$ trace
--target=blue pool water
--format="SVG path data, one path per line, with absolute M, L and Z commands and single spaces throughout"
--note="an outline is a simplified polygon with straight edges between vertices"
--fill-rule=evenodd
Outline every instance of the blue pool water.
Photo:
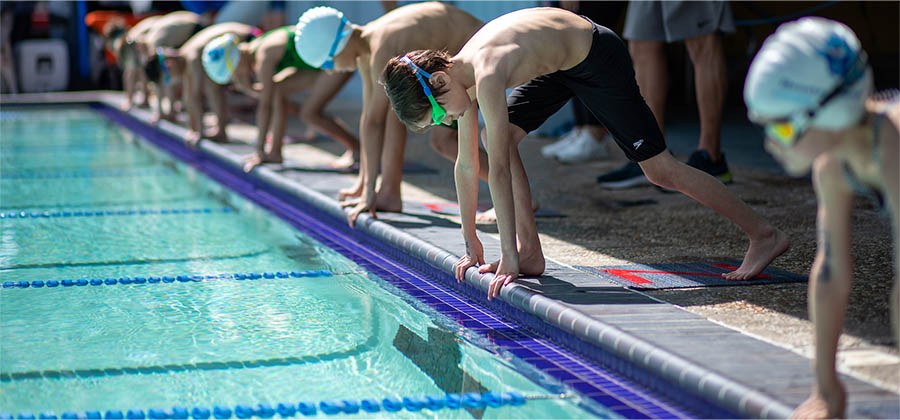
M 0 288 L 0 412 L 54 412 L 183 406 L 187 407 L 308 401 L 436 395 L 468 392 L 517 391 L 530 396 L 570 391 L 571 399 L 530 401 L 523 406 L 435 412 L 366 413 L 365 417 L 410 418 L 594 418 L 611 412 L 565 388 L 446 317 L 419 303 L 357 264 L 142 140 L 89 108 L 88 107 L 5 108 L 0 119 L 0 283 L 75 280 L 74 286 Z M 236 280 L 231 273 L 280 273 L 253 280 Z M 321 269 L 334 275 L 317 277 L 302 272 Z

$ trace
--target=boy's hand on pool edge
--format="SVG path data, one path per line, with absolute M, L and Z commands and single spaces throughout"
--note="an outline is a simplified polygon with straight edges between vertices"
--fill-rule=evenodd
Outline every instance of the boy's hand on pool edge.
M 364 199 L 366 200 L 361 199 L 350 211 L 348 215 L 348 222 L 351 227 L 355 227 L 356 220 L 361 213 L 365 211 L 369 211 L 370 217 L 377 219 L 375 203 L 375 199 Z
M 519 271 L 518 262 L 510 263 L 502 258 L 499 262 L 484 265 L 479 268 L 479 273 L 495 272 L 494 277 L 490 283 L 488 293 L 488 300 L 498 297 L 502 288 L 503 287 L 512 282 L 519 276 Z
M 466 241 L 466 246 L 467 250 L 466 255 L 459 259 L 455 266 L 455 276 L 458 282 L 462 282 L 464 280 L 466 271 L 471 267 L 481 265 L 485 263 L 483 255 L 483 247 L 480 240 L 476 239 Z

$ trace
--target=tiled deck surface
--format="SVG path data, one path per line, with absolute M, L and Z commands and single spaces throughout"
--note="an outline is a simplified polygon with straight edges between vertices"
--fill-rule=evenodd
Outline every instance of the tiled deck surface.
M 515 307 L 523 320 L 536 319 L 549 325 L 550 338 L 591 359 L 589 352 L 598 349 L 631 361 L 637 367 L 664 377 L 663 389 L 674 384 L 736 413 L 749 417 L 787 417 L 791 409 L 806 398 L 814 380 L 808 359 L 782 348 L 746 335 L 669 304 L 660 302 L 587 273 L 548 260 L 545 276 L 517 280 L 515 286 L 504 288 L 499 302 L 489 303 L 481 297 L 470 297 L 477 303 L 507 315 Z M 464 248 L 458 225 L 425 209 L 413 209 L 401 214 L 379 213 L 379 221 L 360 216 L 358 228 L 391 244 L 412 256 L 430 260 L 432 267 L 448 272 Z M 332 173 L 291 171 L 275 172 L 264 168 L 253 172 L 255 176 L 284 190 L 296 192 L 326 213 L 342 217 L 335 198 L 337 190 L 350 186 L 353 176 Z M 900 418 L 900 396 L 851 377 L 843 376 L 849 397 L 848 418 Z M 241 156 L 249 154 L 253 148 L 244 144 L 218 145 L 202 141 L 201 149 L 237 164 Z M 487 260 L 499 258 L 499 242 L 487 235 L 481 235 Z M 470 270 L 467 277 L 469 286 L 485 291 L 490 278 Z M 178 134 L 184 130 L 171 124 L 161 124 L 165 130 Z M 132 115 L 146 121 L 148 113 L 136 110 Z

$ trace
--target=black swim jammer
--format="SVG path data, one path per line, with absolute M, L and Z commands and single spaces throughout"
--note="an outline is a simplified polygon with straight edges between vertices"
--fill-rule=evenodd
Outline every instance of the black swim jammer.
M 509 121 L 527 132 L 535 130 L 574 96 L 578 97 L 609 131 L 630 160 L 639 162 L 653 157 L 666 149 L 665 140 L 650 109 L 641 95 L 636 81 L 632 63 L 624 42 L 612 31 L 583 16 L 593 25 L 591 50 L 585 60 L 571 69 L 540 76 L 515 88 L 507 98 Z

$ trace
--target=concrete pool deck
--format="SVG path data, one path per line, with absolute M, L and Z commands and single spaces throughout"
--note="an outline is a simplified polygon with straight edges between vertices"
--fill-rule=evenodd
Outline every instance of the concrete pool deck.
M 813 380 L 809 359 L 770 339 L 760 339 L 759 334 L 748 334 L 667 302 L 698 289 L 682 290 L 671 299 L 663 294 L 637 292 L 571 267 L 575 265 L 610 265 L 653 262 L 619 253 L 596 259 L 596 246 L 580 247 L 578 241 L 560 235 L 544 238 L 548 265 L 544 277 L 518 279 L 516 286 L 503 288 L 502 300 L 581 340 L 626 358 L 636 365 L 732 411 L 748 417 L 784 417 L 807 396 Z M 437 178 L 452 189 L 452 175 L 447 179 L 449 162 L 426 158 L 431 152 L 423 135 L 409 135 L 407 161 L 422 162 L 438 173 L 407 175 L 404 191 L 407 208 L 403 213 L 379 213 L 379 219 L 360 218 L 359 228 L 415 255 L 419 256 L 448 271 L 465 248 L 453 217 L 438 215 L 415 203 L 453 202 L 446 192 L 447 186 L 438 187 L 423 181 L 426 177 Z M 355 175 L 315 171 L 284 170 L 268 167 L 255 170 L 253 175 L 286 190 L 299 191 L 315 204 L 338 216 L 342 214 L 334 198 L 338 190 L 352 185 Z M 849 397 L 848 417 L 853 418 L 900 418 L 900 395 L 885 388 L 891 386 L 891 381 L 883 380 L 880 387 L 859 379 L 843 374 Z M 253 128 L 246 124 L 236 124 L 228 131 L 234 143 L 219 145 L 207 141 L 201 142 L 201 149 L 237 164 L 252 151 Z M 326 163 L 335 157 L 332 141 L 318 141 L 310 144 L 296 144 L 286 147 L 286 156 L 293 161 L 314 164 Z M 479 233 L 485 247 L 486 259 L 490 261 L 499 255 L 499 243 L 494 235 L 496 228 L 487 227 Z M 660 203 L 651 205 L 670 210 L 682 205 L 679 195 L 656 196 L 643 192 Z M 543 201 L 546 208 L 567 213 L 569 220 L 579 215 L 562 201 Z M 484 290 L 491 277 L 478 275 L 471 269 L 466 280 L 475 287 Z M 183 137 L 183 128 L 163 122 L 159 128 Z M 349 108 L 336 111 L 353 126 L 355 109 Z M 521 145 L 532 153 L 543 143 L 527 140 Z M 134 109 L 130 114 L 146 122 L 150 113 Z M 740 249 L 741 236 L 732 230 L 727 232 Z M 880 369 L 893 369 L 897 376 L 897 365 L 885 360 Z M 711 255 L 740 257 L 740 253 L 719 251 Z M 763 291 L 768 286 L 744 286 L 739 288 Z M 733 170 L 746 160 L 732 158 Z M 551 222 L 539 220 L 539 229 L 543 231 Z M 77 100 L 98 100 L 97 96 L 84 96 Z M 105 95 L 110 103 L 115 104 L 116 95 Z M 700 258 L 707 258 L 709 254 L 687 252 Z M 810 247 L 795 241 L 795 247 Z M 577 248 L 589 248 L 587 253 Z

